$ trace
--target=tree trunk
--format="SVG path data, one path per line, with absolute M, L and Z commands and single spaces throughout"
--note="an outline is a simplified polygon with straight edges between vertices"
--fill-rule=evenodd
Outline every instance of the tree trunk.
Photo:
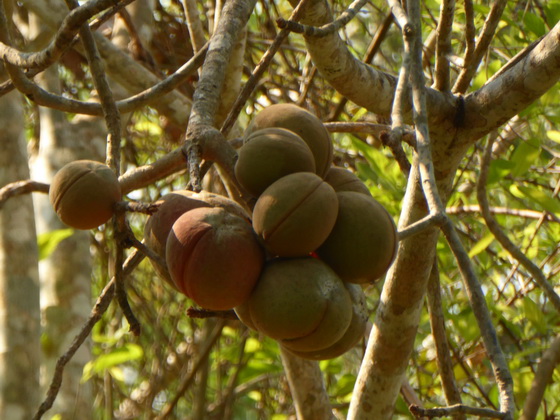
M 26 420 L 32 417 L 39 400 L 40 326 L 37 244 L 32 201 L 30 196 L 26 195 L 9 199 L 0 211 L 0 418 L 14 420 Z M 0 119 L 2 127 L 0 136 L 3 152 L 0 156 L 0 187 L 15 181 L 29 179 L 29 170 L 23 130 L 24 123 L 20 96 L 15 92 L 0 98 Z

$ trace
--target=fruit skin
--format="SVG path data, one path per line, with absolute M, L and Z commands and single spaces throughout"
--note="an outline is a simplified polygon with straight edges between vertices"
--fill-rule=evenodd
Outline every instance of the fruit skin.
M 392 262 L 396 254 L 397 244 L 397 234 L 395 225 L 392 218 L 382 205 L 372 198 L 360 193 L 346 191 L 337 193 L 339 208 L 337 220 L 329 236 L 317 250 L 317 254 L 324 261 L 345 281 L 356 283 L 363 283 L 372 282 L 385 274 Z
M 304 359 L 317 360 L 324 360 L 338 357 L 350 350 L 364 337 L 369 316 L 365 296 L 360 285 L 345 282 L 345 286 L 349 293 L 352 300 L 353 308 L 352 318 L 349 326 L 343 336 L 337 342 L 326 348 L 314 351 L 297 351 L 284 344 L 284 347 L 290 352 Z
M 327 265 L 315 258 L 305 257 L 306 258 L 276 259 L 267 262 L 259 280 L 244 309 L 244 315 L 257 330 L 291 348 L 301 351 L 313 351 L 328 347 L 338 341 L 345 333 L 352 319 L 352 300 L 342 281 Z
M 275 182 L 262 193 L 255 205 L 253 212 L 253 228 L 273 256 L 292 257 L 306 256 L 319 247 L 328 236 L 335 222 L 338 211 L 338 202 L 336 194 L 332 187 L 315 174 L 307 172 L 303 172 L 288 175 Z
M 247 138 L 245 144 L 238 150 L 238 159 L 235 166 L 235 174 L 238 181 L 248 192 L 257 197 L 269 186 L 277 180 L 289 174 L 299 172 L 315 172 L 315 160 L 309 146 L 296 134 L 291 131 L 280 128 L 265 128 L 254 132 Z
M 214 310 L 228 310 L 242 304 L 247 300 L 259 277 L 264 261 L 264 253 L 249 223 L 245 220 L 228 212 L 222 208 L 209 208 L 201 207 L 189 211 L 180 216 L 173 225 L 167 239 L 166 248 L 166 261 L 171 278 L 179 290 L 203 308 Z
M 174 223 L 182 214 L 193 209 L 203 207 L 221 207 L 233 214 L 242 218 L 250 223 L 250 216 L 242 207 L 235 202 L 225 197 L 204 191 L 197 193 L 187 190 L 178 190 L 162 196 L 160 200 L 155 202 L 159 205 L 157 212 L 148 217 L 144 230 L 144 240 L 145 244 L 158 254 L 164 262 L 166 258 L 166 247 L 167 237 Z M 171 280 L 166 266 L 159 263 L 151 259 L 150 261 L 159 277 L 163 279 L 176 288 L 175 284 Z
M 336 192 L 347 191 L 352 191 L 359 192 L 368 196 L 372 196 L 367 186 L 353 173 L 345 168 L 332 166 L 329 170 L 324 178 L 326 182 L 330 184 Z
M 321 177 L 325 175 L 332 163 L 333 151 L 332 141 L 329 133 L 324 126 L 321 120 L 313 114 L 302 108 L 293 104 L 274 104 L 260 111 L 252 120 L 245 133 L 245 139 L 252 133 L 257 130 L 270 127 L 278 127 L 287 129 L 297 134 L 307 143 L 315 158 L 316 172 Z
M 114 205 L 122 199 L 122 192 L 116 174 L 107 166 L 99 162 L 88 160 L 79 160 L 68 163 L 55 174 L 49 189 L 49 199 L 60 220 L 72 228 L 86 230 L 95 228 L 107 222 L 114 214 Z

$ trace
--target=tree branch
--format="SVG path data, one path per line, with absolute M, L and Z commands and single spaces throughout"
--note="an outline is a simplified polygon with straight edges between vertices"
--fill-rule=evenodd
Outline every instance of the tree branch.
M 489 47 L 490 43 L 494 37 L 495 32 L 508 0 L 494 0 L 490 11 L 485 22 L 475 47 L 471 54 L 465 58 L 464 66 L 453 88 L 453 93 L 464 93 L 467 89 Z
M 448 91 L 450 88 L 450 74 L 449 61 L 448 57 L 452 51 L 451 43 L 452 29 L 455 7 L 455 0 L 445 0 L 441 3 L 440 12 L 440 16 L 437 28 L 436 60 L 435 67 L 435 78 L 434 89 L 441 91 Z
M 552 380 L 554 370 L 560 363 L 560 335 L 553 340 L 551 345 L 544 353 L 538 365 L 537 373 L 536 371 L 531 388 L 526 398 L 520 420 L 531 420 L 536 418 L 541 403 L 546 389 Z
M 541 41 L 513 66 L 499 77 L 489 82 L 479 89 L 465 97 L 465 116 L 462 131 L 455 146 L 460 147 L 466 147 L 506 122 L 524 109 L 554 86 L 560 78 L 560 21 L 555 26 Z

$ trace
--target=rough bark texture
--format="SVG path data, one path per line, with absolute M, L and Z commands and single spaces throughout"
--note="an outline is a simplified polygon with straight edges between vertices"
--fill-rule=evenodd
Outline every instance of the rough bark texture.
M 281 356 L 290 387 L 298 420 L 327 420 L 335 418 L 323 382 L 322 373 L 317 362 L 313 361 L 305 360 L 291 354 L 281 348 Z
M 66 350 L 89 316 L 91 304 L 91 278 L 90 233 L 86 231 L 76 231 L 73 235 L 61 241 L 50 255 L 39 263 L 39 269 L 41 281 L 41 308 L 43 323 L 43 364 L 41 381 L 44 389 L 50 384 L 57 360 Z M 77 121 L 75 125 L 69 124 L 64 113 L 41 107 L 39 113 L 41 130 L 39 150 L 32 162 L 32 174 L 34 179 L 40 179 L 49 182 L 60 167 L 71 160 L 84 159 L 104 160 L 104 126 L 99 118 Z M 86 420 L 92 417 L 91 403 L 92 397 L 91 383 L 81 383 L 83 367 L 92 358 L 89 346 L 83 345 L 66 367 L 62 386 L 53 408 L 53 413 L 59 414 L 62 419 L 73 419 L 79 412 L 80 418 Z M 58 218 L 54 212 L 46 195 L 35 195 L 34 200 L 38 234 L 44 234 L 54 230 L 67 228 Z M 40 79 L 42 84 L 51 91 L 59 91 L 56 67 L 52 67 L 45 72 Z
M 24 195 L 8 201 L 0 212 L 0 418 L 14 420 L 26 420 L 32 417 L 39 400 L 40 334 L 39 293 L 37 261 L 37 245 L 32 201 L 30 196 Z M 21 100 L 19 94 L 13 93 L 0 98 L 0 117 L 2 124 L 0 139 L 3 151 L 0 155 L 0 186 L 29 177 L 26 146 L 22 131 L 23 123 Z

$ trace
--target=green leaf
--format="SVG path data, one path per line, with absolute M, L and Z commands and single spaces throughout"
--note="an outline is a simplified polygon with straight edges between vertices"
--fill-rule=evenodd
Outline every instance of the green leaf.
M 490 233 L 485 236 L 478 241 L 470 250 L 468 254 L 470 258 L 472 258 L 485 250 L 494 240 L 494 235 Z
M 553 197 L 545 191 L 534 187 L 524 186 L 519 186 L 515 184 L 510 186 L 510 192 L 515 196 L 519 198 L 527 198 L 536 203 L 540 206 L 545 210 L 551 213 L 555 213 L 556 215 L 560 216 L 560 200 Z
M 516 165 L 512 162 L 508 160 L 500 159 L 495 159 L 490 165 L 487 184 L 490 185 L 502 180 L 505 176 L 510 174 Z
M 526 12 L 523 19 L 525 27 L 539 37 L 545 34 L 546 31 L 544 21 L 540 17 L 530 12 Z
M 512 176 L 518 176 L 522 175 L 528 171 L 535 160 L 539 157 L 541 149 L 540 145 L 540 141 L 537 139 L 532 139 L 530 140 L 521 142 L 517 147 L 514 152 L 511 158 L 511 162 L 515 163 L 515 167 L 512 172 Z
M 84 367 L 82 379 L 83 382 L 87 381 L 95 374 L 99 374 L 120 364 L 134 360 L 137 360 L 142 358 L 144 354 L 142 347 L 136 344 L 131 343 L 127 343 L 122 347 L 115 349 L 108 353 L 100 355 L 95 359 L 87 363 Z
M 541 334 L 545 334 L 548 329 L 546 320 L 542 311 L 536 303 L 528 297 L 525 297 L 522 301 L 521 306 L 524 316 L 537 330 Z
M 39 251 L 39 260 L 42 260 L 50 256 L 60 242 L 65 239 L 71 236 L 75 231 L 71 228 L 66 228 L 64 229 L 55 230 L 38 235 L 37 240 Z
M 560 131 L 552 130 L 548 131 L 547 132 L 547 137 L 551 140 L 555 142 L 560 144 Z

